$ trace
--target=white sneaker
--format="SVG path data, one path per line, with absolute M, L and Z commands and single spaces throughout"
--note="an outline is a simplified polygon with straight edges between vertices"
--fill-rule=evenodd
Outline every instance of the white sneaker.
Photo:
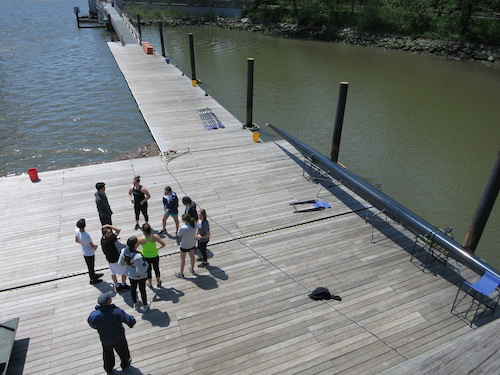
M 143 308 L 143 311 L 148 311 L 150 309 L 151 303 L 152 302 L 149 302 L 145 304 Z

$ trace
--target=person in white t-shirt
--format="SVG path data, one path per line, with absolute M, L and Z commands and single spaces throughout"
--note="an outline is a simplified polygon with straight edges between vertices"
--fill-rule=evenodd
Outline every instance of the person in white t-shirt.
M 95 268 L 95 252 L 98 246 L 93 243 L 91 238 L 89 234 L 85 231 L 86 223 L 85 219 L 79 219 L 76 224 L 77 228 L 75 231 L 75 242 L 80 243 L 82 249 L 82 253 L 85 261 L 87 265 L 90 279 L 90 284 L 96 284 L 102 282 L 99 278 L 103 276 L 103 273 L 95 273 L 94 266 Z

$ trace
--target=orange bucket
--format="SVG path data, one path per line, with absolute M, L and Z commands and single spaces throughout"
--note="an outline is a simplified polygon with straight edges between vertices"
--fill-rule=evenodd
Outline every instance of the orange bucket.
M 36 182 L 39 181 L 38 172 L 37 174 L 37 169 L 33 168 L 27 170 L 28 175 L 29 175 L 32 182 Z

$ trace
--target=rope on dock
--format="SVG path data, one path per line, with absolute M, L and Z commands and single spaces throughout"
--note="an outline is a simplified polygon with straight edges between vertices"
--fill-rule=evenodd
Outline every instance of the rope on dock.
M 243 238 L 254 237 L 258 235 L 249 235 L 246 237 L 240 237 L 236 236 L 213 218 L 207 215 L 216 225 L 232 237 L 232 239 L 224 242 L 237 241 L 267 263 L 283 274 L 310 293 L 312 292 L 312 290 L 270 260 L 247 244 L 242 241 Z M 344 317 L 349 320 L 387 346 L 392 350 L 405 359 L 410 359 L 407 357 L 396 348 L 356 320 L 338 309 L 327 300 L 323 300 L 324 303 Z M 169 169 L 168 165 L 174 158 L 172 158 L 166 162 L 166 170 L 177 183 L 180 189 L 184 195 L 189 196 L 183 189 L 181 184 L 175 176 Z M 307 223 L 293 225 L 280 227 L 263 232 L 263 234 L 270 232 L 307 224 Z M 351 211 L 336 215 L 332 215 L 332 217 L 339 217 L 344 216 L 350 213 L 355 213 L 356 209 Z M 310 222 L 312 222 L 327 219 L 325 218 L 319 218 Z M 357 210 L 360 211 L 365 210 L 366 208 Z M 188 152 L 181 154 L 183 155 Z

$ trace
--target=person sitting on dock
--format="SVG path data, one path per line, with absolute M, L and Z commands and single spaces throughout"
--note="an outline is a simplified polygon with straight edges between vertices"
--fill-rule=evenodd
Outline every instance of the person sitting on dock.
M 82 253 L 87 266 L 90 279 L 90 284 L 96 284 L 102 282 L 99 278 L 103 276 L 103 273 L 95 273 L 94 266 L 95 268 L 95 252 L 98 246 L 93 243 L 91 238 L 89 234 L 85 231 L 86 223 L 85 219 L 79 219 L 76 224 L 77 228 L 75 231 L 75 241 L 81 245 L 82 249 Z
M 170 215 L 173 219 L 176 226 L 176 233 L 179 229 L 178 210 L 179 201 L 178 203 L 178 198 L 175 192 L 173 192 L 171 186 L 166 186 L 163 197 L 164 215 L 162 219 L 162 223 L 163 227 L 159 234 L 167 233 L 166 226 L 167 220 Z

